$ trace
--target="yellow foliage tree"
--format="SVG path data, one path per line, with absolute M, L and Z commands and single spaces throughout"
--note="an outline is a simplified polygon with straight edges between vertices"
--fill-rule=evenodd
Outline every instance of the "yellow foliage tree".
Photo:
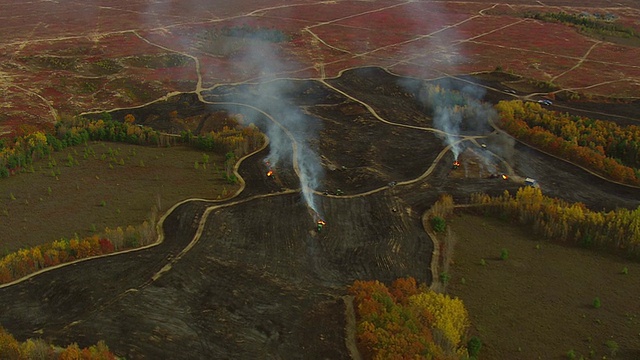
M 439 331 L 443 336 L 446 341 L 440 345 L 445 349 L 449 349 L 453 352 L 458 353 L 463 339 L 470 324 L 468 314 L 462 301 L 457 298 L 452 298 L 445 294 L 430 291 L 417 294 L 409 297 L 409 304 L 420 309 L 426 309 L 434 318 L 433 328 Z

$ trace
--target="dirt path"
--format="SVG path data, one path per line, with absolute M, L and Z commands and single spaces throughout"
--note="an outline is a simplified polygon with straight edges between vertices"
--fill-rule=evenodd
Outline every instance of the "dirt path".
M 553 83 L 555 80 L 578 68 L 579 67 L 586 61 L 589 55 L 598 45 L 602 44 L 602 41 L 595 41 L 594 43 L 573 67 L 562 72 L 557 75 L 553 76 L 549 81 Z
M 0 320 L 23 338 L 35 334 L 67 340 L 95 342 L 100 336 L 130 358 L 150 358 L 172 354 L 177 358 L 201 358 L 215 354 L 221 358 L 281 357 L 285 354 L 301 354 L 323 358 L 357 358 L 352 303 L 343 297 L 345 285 L 357 278 L 376 278 L 385 281 L 408 274 L 430 282 L 429 265 L 432 247 L 422 228 L 421 213 L 440 193 L 453 193 L 457 200 L 472 192 L 489 190 L 497 193 L 517 186 L 483 179 L 450 179 L 449 146 L 442 145 L 434 135 L 446 133 L 432 127 L 393 122 L 376 110 L 389 104 L 364 98 L 331 82 L 354 69 L 342 69 L 335 78 L 327 79 L 323 67 L 337 62 L 320 61 L 320 80 L 310 77 L 298 81 L 316 80 L 322 88 L 367 110 L 359 117 L 326 115 L 327 123 L 347 129 L 358 121 L 364 131 L 356 133 L 368 142 L 360 149 L 351 148 L 326 155 L 337 163 L 357 162 L 374 157 L 376 164 L 365 163 L 361 168 L 375 170 L 361 173 L 357 166 L 326 175 L 341 186 L 350 180 L 351 192 L 344 196 L 325 195 L 317 188 L 314 195 L 322 198 L 323 211 L 332 219 L 321 234 L 309 227 L 309 216 L 299 194 L 300 189 L 287 189 L 269 193 L 270 188 L 257 183 L 249 184 L 254 192 L 247 193 L 240 166 L 259 168 L 257 152 L 240 159 L 233 170 L 243 186 L 232 198 L 221 203 L 202 199 L 189 199 L 175 205 L 160 219 L 158 243 L 145 249 L 70 264 L 0 287 L 0 300 L 8 310 L 0 315 Z M 637 193 L 609 183 L 590 185 L 592 176 L 529 148 L 520 149 L 510 173 L 534 174 L 549 186 L 547 191 L 598 205 L 618 203 L 630 206 L 638 199 Z M 257 78 L 203 88 L 202 61 L 195 55 L 152 42 L 134 29 L 95 35 L 132 33 L 149 45 L 193 59 L 198 81 L 190 92 L 172 92 L 148 103 L 161 102 L 176 94 L 195 93 L 201 102 L 211 105 L 232 105 L 254 110 L 281 128 L 292 143 L 292 174 L 300 177 L 296 137 L 266 110 L 248 103 L 229 103 L 207 100 L 203 94 L 219 87 L 262 82 Z M 428 38 L 483 16 L 494 4 L 458 22 L 426 34 L 357 54 L 315 34 L 314 29 L 350 18 L 377 12 L 411 3 L 402 2 L 306 26 L 303 31 L 310 33 L 318 45 L 352 55 L 351 60 Z M 417 159 L 398 149 L 399 143 L 410 141 L 414 149 L 433 150 L 429 158 Z M 240 15 L 204 21 L 215 22 L 248 15 L 258 18 L 267 11 L 305 5 L 295 4 L 262 8 Z M 522 19 L 461 41 L 478 44 L 478 38 L 519 24 Z M 357 139 L 339 133 L 333 138 L 323 134 L 321 140 L 347 144 Z M 485 134 L 460 135 L 458 142 L 467 142 L 476 147 Z M 393 138 L 395 130 L 420 134 L 413 140 Z M 409 173 L 399 170 L 404 163 L 421 170 Z M 570 71 L 586 61 L 596 44 L 587 52 Z M 387 186 L 386 177 L 400 179 L 395 187 Z M 400 116 L 412 116 L 406 109 L 393 109 Z M 380 128 L 389 142 L 383 142 L 375 131 Z M 181 25 L 177 24 L 151 29 L 164 31 Z M 286 81 L 284 74 L 277 74 L 275 81 Z M 494 86 L 484 86 L 488 91 L 502 91 Z M 22 47 L 44 39 L 21 42 Z M 469 80 L 444 74 L 460 81 Z M 382 157 L 397 152 L 397 157 Z M 79 38 L 61 37 L 54 40 Z
M 188 25 L 207 24 L 230 21 L 236 19 L 250 17 L 260 18 L 273 10 L 294 9 L 298 7 L 324 3 L 324 1 L 266 6 L 241 13 L 208 19 L 203 15 L 201 19 L 192 21 L 177 14 L 167 14 L 179 21 L 173 24 L 146 28 L 142 27 L 115 31 L 97 31 L 90 36 L 95 40 L 115 35 L 133 34 L 144 42 L 168 52 L 188 57 L 194 61 L 194 70 L 197 76 L 196 85 L 189 92 L 197 94 L 199 98 L 203 101 L 202 92 L 223 84 L 216 84 L 209 88 L 203 88 L 203 79 L 200 59 L 190 51 L 179 51 L 170 47 L 158 44 L 141 35 L 139 31 L 156 32 L 169 32 L 174 28 Z M 488 17 L 487 11 L 497 8 L 498 4 L 492 4 L 465 18 L 452 24 L 446 25 L 427 34 L 415 36 L 409 39 L 388 44 L 358 53 L 342 48 L 338 44 L 334 44 L 318 35 L 313 29 L 332 25 L 343 21 L 404 6 L 412 2 L 399 2 L 391 5 L 387 4 L 371 9 L 324 21 L 319 21 L 304 27 L 300 30 L 311 34 L 315 43 L 334 50 L 351 55 L 351 59 L 362 58 L 392 48 L 406 46 L 437 35 L 441 32 L 457 28 L 480 17 Z M 553 54 L 543 51 L 535 51 L 541 54 L 565 57 L 575 59 L 576 63 L 573 67 L 556 75 L 554 79 L 558 78 L 579 67 L 586 61 L 593 61 L 603 64 L 609 64 L 619 66 L 627 65 L 611 62 L 588 59 L 589 54 L 601 42 L 597 42 L 581 57 L 566 56 L 561 54 Z M 453 46 L 463 43 L 473 43 L 484 47 L 491 46 L 507 46 L 503 45 L 487 44 L 477 40 L 484 36 L 497 32 L 529 20 L 525 19 L 520 19 L 508 24 L 495 27 L 484 32 L 456 42 Z M 85 36 L 61 36 L 49 38 L 31 38 L 27 40 L 5 43 L 7 47 L 18 46 L 22 48 L 41 42 L 57 42 L 83 38 Z M 326 79 L 324 70 L 327 65 L 345 62 L 345 58 L 333 61 L 326 62 L 322 60 L 317 64 L 313 64 L 303 69 L 294 70 L 298 72 L 315 67 L 319 69 L 320 79 Z M 173 91 L 144 104 L 129 108 L 137 108 L 165 100 L 172 96 L 187 93 Z M 52 106 L 52 102 L 36 90 L 32 89 L 28 92 L 37 94 L 49 107 L 53 118 L 57 117 L 57 110 Z M 116 11 L 139 13 L 145 15 L 152 15 L 145 11 L 138 11 L 112 6 L 107 8 Z M 413 55 L 408 54 L 404 59 L 400 59 L 395 63 L 386 67 L 390 71 L 396 64 L 412 61 Z M 260 79 L 244 79 L 235 83 L 248 83 Z M 522 52 L 531 51 L 516 46 L 508 47 Z M 618 81 L 628 81 L 623 78 L 601 83 L 601 85 Z M 98 113 L 111 110 L 105 109 L 101 109 L 94 111 L 82 114 Z M 286 73 L 276 74 L 281 79 Z M 579 89 L 587 89 L 593 86 L 587 86 Z M 529 98 L 537 94 L 528 94 Z M 117 108 L 112 110 L 119 110 L 127 108 Z M 630 65 L 636 69 L 638 65 Z M 224 85 L 233 85 L 234 83 L 228 83 Z
M 388 281 L 407 274 L 426 282 L 431 282 L 430 263 L 433 247 L 422 227 L 422 213 L 442 193 L 451 193 L 457 201 L 476 191 L 500 192 L 518 185 L 481 178 L 450 178 L 450 152 L 434 134 L 429 124 L 414 126 L 386 121 L 385 117 L 409 118 L 413 111 L 408 103 L 396 103 L 392 112 L 375 111 L 390 103 L 383 97 L 363 97 L 358 89 L 371 87 L 369 78 L 359 78 L 367 71 L 343 73 L 344 79 L 329 87 L 318 81 L 294 82 L 315 97 L 320 94 L 334 101 L 315 100 L 318 106 L 311 105 L 327 125 L 319 135 L 322 142 L 335 141 L 335 145 L 323 148 L 321 154 L 337 164 L 352 164 L 345 170 L 328 171 L 326 179 L 342 187 L 355 180 L 344 196 L 318 196 L 329 225 L 320 233 L 314 230 L 304 201 L 283 171 L 284 191 L 264 180 L 263 165 L 265 149 L 243 159 L 235 167 L 236 176 L 242 180 L 244 190 L 223 203 L 194 198 L 176 205 L 159 222 L 161 243 L 148 249 L 81 262 L 49 271 L 0 289 L 0 300 L 7 310 L 0 315 L 0 322 L 21 338 L 37 334 L 66 341 L 94 342 L 103 337 L 119 353 L 133 359 L 173 354 L 179 357 L 201 358 L 203 354 L 214 354 L 222 358 L 244 358 L 266 353 L 276 357 L 286 351 L 298 353 L 305 347 L 328 358 L 354 358 L 351 327 L 343 288 L 356 279 L 372 278 Z M 567 196 L 589 194 L 593 203 L 620 190 L 602 185 L 595 189 L 584 179 L 581 191 L 572 180 L 576 170 L 567 165 L 558 166 L 542 154 L 522 152 L 513 171 L 538 172 L 563 179 L 571 189 L 549 187 L 545 192 L 561 191 Z M 381 71 L 374 78 L 392 88 L 398 79 Z M 272 115 L 251 103 L 233 103 L 268 118 Z M 467 134 L 458 140 L 474 144 L 485 135 Z M 375 167 L 375 171 L 360 175 L 359 161 L 375 159 L 375 163 L 363 164 L 364 169 Z M 346 105 L 360 109 L 352 116 L 340 111 Z M 399 180 L 395 187 L 388 187 L 386 177 Z M 541 175 L 541 182 L 550 185 L 550 180 Z M 292 178 L 297 178 L 295 167 L 291 165 Z M 221 104 L 208 99 L 208 104 Z

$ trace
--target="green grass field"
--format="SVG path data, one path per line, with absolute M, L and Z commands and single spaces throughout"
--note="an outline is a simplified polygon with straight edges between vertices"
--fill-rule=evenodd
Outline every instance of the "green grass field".
M 208 164 L 203 167 L 203 152 L 192 148 L 181 146 L 166 148 L 148 147 L 118 143 L 92 142 L 87 145 L 70 147 L 35 162 L 33 166 L 14 176 L 0 180 L 0 255 L 25 247 L 41 244 L 77 234 L 81 237 L 102 232 L 105 228 L 140 224 L 148 218 L 154 206 L 160 208 L 160 214 L 178 201 L 193 197 L 212 199 L 222 198 L 235 192 L 239 185 L 227 182 L 222 176 L 224 156 L 208 152 Z
M 456 240 L 448 288 L 448 293 L 462 299 L 471 316 L 472 333 L 484 342 L 480 359 L 568 359 L 570 351 L 576 354 L 575 358 L 596 359 L 637 359 L 640 346 L 640 315 L 637 292 L 640 285 L 640 263 L 586 249 L 549 242 L 532 234 L 530 230 L 488 217 L 474 216 L 462 213 L 449 220 Z M 508 258 L 501 259 L 502 249 L 508 250 Z

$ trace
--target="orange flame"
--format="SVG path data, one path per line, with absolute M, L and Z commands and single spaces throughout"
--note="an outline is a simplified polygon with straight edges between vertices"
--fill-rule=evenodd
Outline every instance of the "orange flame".
M 316 222 L 320 225 L 324 225 L 322 226 L 326 225 L 326 222 L 324 220 L 320 219 Z
M 507 180 L 508 178 L 508 176 L 504 174 L 502 174 L 502 178 L 503 180 Z
M 266 173 L 267 177 L 269 177 L 273 176 L 273 172 L 274 171 L 270 170 Z

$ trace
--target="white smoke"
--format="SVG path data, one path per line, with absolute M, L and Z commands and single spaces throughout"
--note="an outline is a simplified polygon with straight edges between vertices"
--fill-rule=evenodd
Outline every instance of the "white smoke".
M 286 164 L 291 164 L 296 168 L 304 201 L 314 212 L 320 216 L 314 193 L 317 189 L 323 176 L 323 170 L 320 159 L 311 146 L 311 140 L 316 139 L 318 131 L 319 121 L 303 114 L 293 100 L 298 94 L 293 83 L 289 80 L 280 80 L 276 78 L 278 72 L 286 68 L 273 48 L 270 43 L 251 42 L 251 46 L 244 49 L 240 55 L 239 63 L 246 65 L 245 71 L 259 79 L 255 85 L 247 85 L 247 93 L 239 95 L 243 100 L 233 99 L 226 99 L 232 102 L 247 102 L 269 114 L 274 119 L 261 124 L 270 140 L 270 152 L 266 159 L 274 171 Z
M 446 145 L 450 146 L 454 157 L 457 161 L 460 154 L 464 150 L 466 142 L 461 141 L 461 135 L 466 131 L 484 132 L 487 127 L 488 120 L 492 115 L 493 111 L 492 107 L 481 102 L 486 89 L 475 85 L 453 80 L 447 76 L 431 84 L 405 80 L 399 83 L 407 89 L 414 93 L 424 109 L 433 118 L 433 127 L 444 132 L 439 134 Z M 453 23 L 460 20 L 447 18 L 446 3 L 438 2 L 412 2 L 405 5 L 407 22 L 413 26 L 412 33 L 421 35 L 413 42 L 407 42 L 406 46 L 408 53 L 425 54 L 412 61 L 416 66 L 424 68 L 424 75 L 440 72 L 465 61 L 458 48 L 465 45 L 459 42 L 460 38 Z M 437 13 L 441 15 L 436 17 L 435 24 L 433 17 L 422 17 L 426 13 Z

